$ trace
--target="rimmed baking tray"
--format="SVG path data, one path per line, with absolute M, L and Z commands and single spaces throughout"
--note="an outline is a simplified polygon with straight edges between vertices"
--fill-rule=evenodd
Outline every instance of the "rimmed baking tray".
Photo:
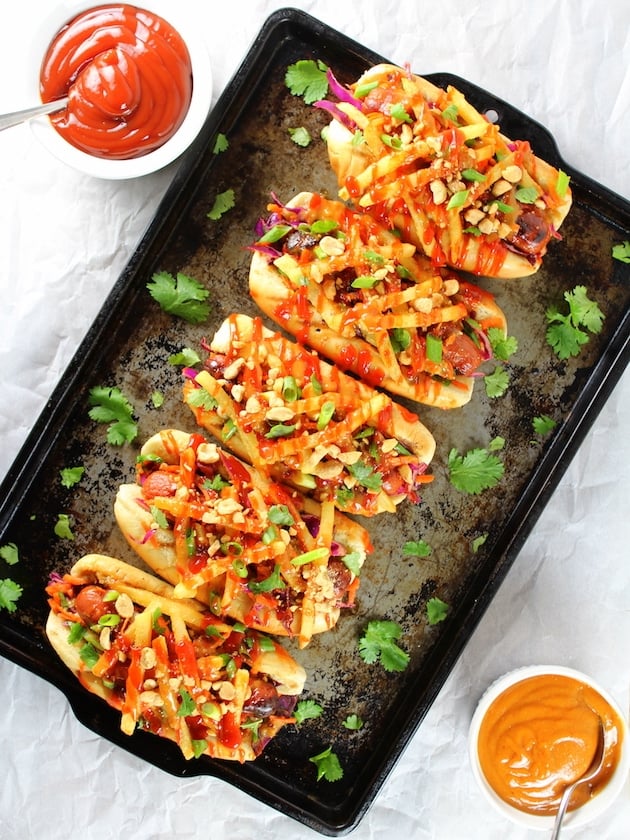
M 630 267 L 611 258 L 612 245 L 630 238 L 630 204 L 565 164 L 547 130 L 493 95 L 449 74 L 428 75 L 438 86 L 455 85 L 482 111 L 494 110 L 505 135 L 530 141 L 536 153 L 570 174 L 575 203 L 562 229 L 563 240 L 552 244 L 542 269 L 532 278 L 508 282 L 479 281 L 496 294 L 520 347 L 508 367 L 512 383 L 506 396 L 490 401 L 479 384 L 471 403 L 458 411 L 418 410 L 437 440 L 434 477 L 418 507 L 405 503 L 397 514 L 366 521 L 376 549 L 364 568 L 357 608 L 343 615 L 336 628 L 295 654 L 309 673 L 305 694 L 325 707 L 321 718 L 284 729 L 255 763 L 243 766 L 203 759 L 184 761 L 176 747 L 141 731 L 129 738 L 119 733 L 119 716 L 77 684 L 49 648 L 43 629 L 47 613 L 44 588 L 51 571 L 64 571 L 85 552 L 98 551 L 133 560 L 115 525 L 111 508 L 118 484 L 131 479 L 140 442 L 168 425 L 193 430 L 192 415 L 181 404 L 181 375 L 167 357 L 187 346 L 196 348 L 231 311 L 259 314 L 247 293 L 248 245 L 272 191 L 283 201 L 303 189 L 337 193 L 320 133 L 328 118 L 289 93 L 284 81 L 287 66 L 302 58 L 322 59 L 346 83 L 383 58 L 301 11 L 286 9 L 271 14 L 182 164 L 155 217 L 17 457 L 0 491 L 0 545 L 16 542 L 22 560 L 10 573 L 25 589 L 15 614 L 0 613 L 0 653 L 62 689 L 79 720 L 102 736 L 176 776 L 212 774 L 326 835 L 341 835 L 355 828 L 427 711 L 565 469 L 627 363 L 630 339 Z M 602 333 L 591 338 L 576 360 L 558 361 L 545 340 L 545 309 L 578 284 L 584 285 L 606 315 Z M 445 467 L 449 450 L 485 446 L 497 434 L 505 438 L 505 476 L 497 488 L 469 497 L 451 487 Z M 207 323 L 198 328 L 163 313 L 145 289 L 156 270 L 187 273 L 208 286 L 213 311 Z M 104 428 L 88 419 L 88 392 L 95 385 L 119 386 L 134 406 L 140 432 L 137 443 L 117 448 L 107 445 Z M 367 666 L 358 655 L 357 640 L 370 619 L 389 619 L 399 622 L 411 663 L 403 673 L 387 674 L 380 665 Z M 345 773 L 338 782 L 316 781 L 316 767 L 307 759 L 331 745 Z M 233 188 L 236 206 L 216 222 L 206 217 L 217 194 Z M 450 606 L 445 622 L 428 625 L 425 602 L 435 595 Z M 80 464 L 86 468 L 82 482 L 68 491 L 59 482 L 59 469 Z M 402 546 L 410 539 L 424 539 L 433 549 L 428 558 L 403 557 Z M 545 439 L 534 438 L 531 422 L 545 413 L 559 424 Z M 52 530 L 60 512 L 71 517 L 74 540 L 59 539 Z M 305 149 L 290 140 L 289 128 L 306 126 L 315 140 Z M 359 732 L 346 731 L 341 721 L 354 712 L 366 722 Z M 214 142 L 220 132 L 228 138 L 229 149 L 215 155 Z M 166 396 L 163 407 L 155 409 L 149 396 L 157 389 Z M 487 540 L 475 553 L 472 541 L 484 534 Z

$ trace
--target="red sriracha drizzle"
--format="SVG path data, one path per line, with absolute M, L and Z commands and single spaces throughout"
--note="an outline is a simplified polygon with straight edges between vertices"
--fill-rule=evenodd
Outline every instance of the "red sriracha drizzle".
M 144 155 L 161 146 L 177 131 L 188 111 L 192 94 L 192 68 L 188 50 L 181 36 L 167 21 L 155 14 L 131 5 L 114 4 L 101 6 L 82 12 L 61 28 L 50 45 L 43 60 L 40 73 L 40 90 L 42 101 L 47 102 L 69 95 L 69 106 L 50 117 L 55 129 L 73 146 L 96 157 L 115 159 L 130 159 Z

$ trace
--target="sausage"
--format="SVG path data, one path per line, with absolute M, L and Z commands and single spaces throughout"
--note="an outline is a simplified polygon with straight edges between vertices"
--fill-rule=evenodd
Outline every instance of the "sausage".
M 104 597 L 108 590 L 96 585 L 87 585 L 82 588 L 76 596 L 75 601 L 75 608 L 80 617 L 86 625 L 91 626 L 97 624 L 100 618 L 105 615 L 115 613 L 114 603 L 104 601 Z

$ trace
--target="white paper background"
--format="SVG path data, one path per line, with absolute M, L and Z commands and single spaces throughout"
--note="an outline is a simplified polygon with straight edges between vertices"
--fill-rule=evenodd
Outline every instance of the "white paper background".
M 477 699 L 492 679 L 515 666 L 540 662 L 563 664 L 591 673 L 627 708 L 630 677 L 630 521 L 627 489 L 630 482 L 630 375 L 626 373 L 585 441 L 430 712 L 353 837 L 361 840 L 399 837 L 456 840 L 523 840 L 541 835 L 511 826 L 488 807 L 475 787 L 466 753 L 467 727 Z M 628 133 L 630 126 L 630 10 L 627 0 L 534 0 L 496 4 L 477 1 L 355 0 L 286 3 L 238 0 L 221 3 L 172 0 L 195 11 L 212 56 L 215 100 L 230 79 L 271 10 L 287 5 L 302 8 L 397 63 L 409 62 L 420 73 L 445 71 L 462 76 L 512 103 L 551 130 L 566 162 L 623 196 L 630 196 Z M 49 156 L 25 125 L 0 133 L 0 401 L 0 476 L 4 475 L 108 292 L 134 250 L 176 168 L 135 181 L 103 183 L 73 172 Z M 0 840 L 104 840 L 112 837 L 265 840 L 315 838 L 314 832 L 215 779 L 175 779 L 102 740 L 76 722 L 63 696 L 42 680 L 2 659 L 0 663 L 1 744 Z M 31 105 L 25 89 L 29 33 L 50 8 L 50 0 L 23 0 L 3 10 L 3 46 L 0 52 L 0 113 Z M 616 805 L 594 824 L 571 832 L 570 837 L 620 840 L 630 834 L 630 792 L 627 784 Z

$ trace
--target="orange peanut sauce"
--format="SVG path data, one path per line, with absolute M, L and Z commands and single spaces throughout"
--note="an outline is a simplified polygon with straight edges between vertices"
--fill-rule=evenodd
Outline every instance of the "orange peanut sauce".
M 612 775 L 620 759 L 623 728 L 617 713 L 595 689 L 573 677 L 556 674 L 544 674 L 526 678 L 506 689 L 490 705 L 481 723 L 477 745 L 481 769 L 489 785 L 501 799 L 519 810 L 538 815 L 555 815 L 565 788 L 585 773 L 596 753 L 598 734 L 597 713 L 602 717 L 605 730 L 605 759 L 603 767 L 594 780 L 577 788 L 569 804 L 569 811 L 578 808 L 604 788 Z

